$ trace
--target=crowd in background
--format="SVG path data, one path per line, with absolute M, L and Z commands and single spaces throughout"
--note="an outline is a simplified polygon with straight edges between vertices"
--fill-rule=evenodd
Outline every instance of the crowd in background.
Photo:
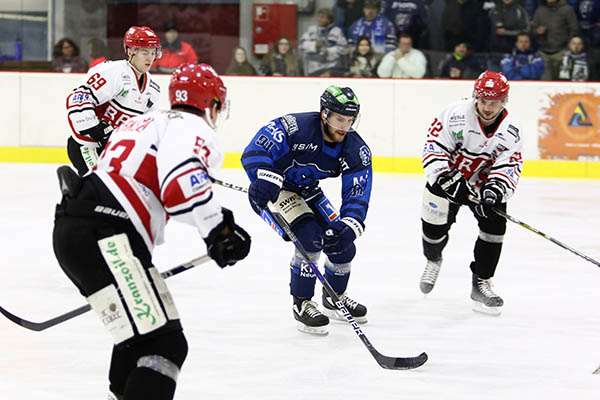
M 511 80 L 545 80 L 600 81 L 600 0 L 444 0 L 442 10 L 433 10 L 434 0 L 336 0 L 332 8 L 322 8 L 315 12 L 315 23 L 300 33 L 297 46 L 287 37 L 280 37 L 269 51 L 253 66 L 244 47 L 235 47 L 226 74 L 237 75 L 302 76 L 344 76 L 353 77 L 473 79 L 485 70 L 501 71 Z M 169 73 L 182 62 L 197 62 L 198 58 L 192 47 L 179 39 L 176 24 L 168 23 L 162 40 L 164 54 L 153 66 L 152 71 Z M 55 45 L 53 68 L 56 72 L 85 72 L 90 66 L 85 62 L 73 40 L 64 38 Z M 105 58 L 106 47 L 100 39 L 89 41 L 90 59 L 101 60 Z M 432 30 L 443 39 L 443 44 L 433 46 Z M 440 24 L 431 24 L 433 11 L 441 13 Z

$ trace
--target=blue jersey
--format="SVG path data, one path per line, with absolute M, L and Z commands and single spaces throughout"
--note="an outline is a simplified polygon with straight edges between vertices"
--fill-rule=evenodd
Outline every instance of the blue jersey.
M 245 149 L 242 156 L 242 164 L 252 182 L 256 180 L 256 169 L 267 169 L 278 173 L 284 177 L 283 188 L 301 194 L 317 191 L 320 179 L 342 176 L 342 203 L 340 211 L 341 217 L 352 217 L 364 224 L 369 203 L 372 184 L 372 176 L 371 153 L 369 148 L 356 131 L 352 130 L 348 132 L 343 142 L 331 147 L 324 142 L 320 113 L 316 112 L 288 114 L 270 121 L 259 130 Z

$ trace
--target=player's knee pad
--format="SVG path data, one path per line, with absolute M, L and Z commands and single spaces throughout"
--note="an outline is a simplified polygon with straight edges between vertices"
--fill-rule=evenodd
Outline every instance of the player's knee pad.
M 310 266 L 306 261 L 298 249 L 296 248 L 290 264 L 291 270 L 290 291 L 293 296 L 304 298 L 311 298 L 314 294 L 314 287 L 316 279 L 316 275 Z M 317 266 L 321 252 L 309 252 L 310 261 Z
M 111 284 L 87 297 L 89 303 L 112 335 L 115 343 L 118 344 L 137 335 L 144 335 L 155 331 L 166 325 L 169 320 L 178 320 L 179 316 L 171 295 L 163 279 L 155 268 L 144 269 L 140 261 L 133 253 L 126 234 L 118 234 L 98 241 L 99 248 L 117 285 Z
M 449 238 L 449 234 L 447 233 L 440 238 L 433 238 L 423 233 L 422 240 L 423 248 L 423 252 L 425 256 L 428 260 L 436 261 L 441 259 L 443 250 L 448 242 Z
M 305 219 L 292 226 L 293 231 L 302 246 L 307 252 L 312 253 L 320 252 L 323 248 L 322 233 L 322 229 L 318 223 L 312 218 L 308 219 Z
M 425 222 L 434 225 L 444 225 L 448 223 L 450 219 L 449 217 L 450 213 L 450 203 L 448 199 L 433 193 L 427 184 L 424 191 L 422 202 L 421 219 Z

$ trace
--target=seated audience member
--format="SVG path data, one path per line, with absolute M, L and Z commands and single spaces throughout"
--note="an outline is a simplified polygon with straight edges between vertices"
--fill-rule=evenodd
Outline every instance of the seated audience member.
M 518 4 L 517 0 L 501 0 L 499 4 L 490 11 L 491 33 L 491 42 L 490 49 L 492 52 L 507 53 L 511 52 L 517 39 L 517 35 L 522 32 L 529 33 L 530 21 L 527 12 L 523 6 Z
M 317 11 L 317 25 L 309 26 L 307 30 L 302 36 L 299 43 L 299 49 L 302 53 L 304 71 L 307 76 L 342 76 L 346 72 L 345 57 L 344 53 L 347 43 L 347 41 L 340 27 L 334 25 L 334 18 L 333 13 L 329 8 L 324 8 Z
M 386 54 L 381 61 L 377 70 L 378 76 L 382 78 L 423 78 L 426 71 L 427 61 L 422 52 L 412 47 L 412 37 L 408 34 L 401 34 L 398 40 L 397 48 L 393 51 Z
M 152 69 L 161 73 L 172 73 L 177 67 L 183 63 L 197 63 L 198 58 L 194 50 L 190 44 L 180 39 L 179 35 L 179 31 L 175 23 L 171 22 L 165 25 L 165 40 L 160 42 L 163 44 L 162 51 L 162 56 L 155 61 Z
M 75 72 L 87 72 L 88 69 L 87 62 L 81 57 L 79 48 L 71 38 L 63 38 L 55 44 L 53 52 L 53 59 L 52 70 L 56 72 L 62 72 L 66 73 Z
M 351 56 L 349 70 L 346 76 L 361 77 L 377 77 L 376 69 L 383 56 L 382 54 L 374 52 L 370 40 L 367 36 L 360 36 L 357 41 L 356 47 L 353 50 Z
M 484 70 L 481 60 L 477 57 L 471 54 L 468 44 L 464 42 L 456 44 L 453 52 L 447 56 L 441 67 L 440 77 L 444 78 L 459 79 L 476 79 Z
M 93 38 L 88 41 L 89 52 L 90 54 L 90 63 L 89 67 L 90 69 L 96 65 L 101 63 L 107 60 L 106 56 L 108 55 L 108 50 L 106 45 L 104 41 L 98 38 Z
M 225 70 L 225 75 L 245 75 L 249 76 L 253 75 L 257 75 L 257 71 L 253 66 L 248 60 L 246 50 L 242 47 L 236 47 L 233 52 L 232 58 L 230 63 L 226 71 Z
M 588 81 L 589 75 L 589 68 L 586 51 L 584 53 L 584 48 L 583 37 L 576 35 L 571 38 L 569 42 L 567 51 L 565 52 L 560 66 L 559 75 L 559 80 L 582 81 Z
M 289 38 L 285 37 L 280 37 L 276 42 L 272 49 L 264 56 L 259 67 L 259 70 L 262 75 L 275 76 L 301 76 L 302 72 L 296 51 L 293 49 Z
M 358 38 L 363 35 L 369 37 L 372 46 L 375 52 L 385 54 L 395 49 L 396 37 L 395 27 L 392 22 L 383 15 L 379 13 L 380 4 L 378 0 L 365 0 L 363 10 L 364 17 L 354 22 L 351 26 L 348 33 L 348 41 L 350 46 L 354 46 Z
M 522 32 L 517 37 L 514 48 L 511 54 L 506 54 L 501 63 L 501 70 L 509 80 L 539 80 L 544 72 L 544 63 L 539 54 L 531 49 L 531 40 L 529 34 Z

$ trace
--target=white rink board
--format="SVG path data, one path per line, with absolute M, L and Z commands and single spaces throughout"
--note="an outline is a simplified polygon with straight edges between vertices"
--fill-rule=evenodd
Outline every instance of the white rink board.
M 241 153 L 248 141 L 265 122 L 287 113 L 319 110 L 319 96 L 329 84 L 352 86 L 360 99 L 362 116 L 358 131 L 370 145 L 374 156 L 397 157 L 420 157 L 427 128 L 439 111 L 448 103 L 471 95 L 473 81 L 328 78 L 243 77 L 223 76 L 232 106 L 231 118 L 222 125 L 222 136 L 226 153 Z M 69 133 L 66 119 L 65 98 L 84 74 L 0 72 L 0 86 L 5 94 L 0 99 L 0 118 L 6 124 L 0 132 L 0 146 L 63 147 Z M 548 105 L 549 95 L 559 92 L 589 92 L 600 89 L 600 83 L 550 82 L 511 82 L 511 92 L 508 107 L 522 122 L 526 137 L 524 157 L 528 160 L 540 159 L 537 145 L 538 123 L 543 108 Z M 160 108 L 168 109 L 168 75 L 156 75 L 155 79 L 162 87 Z

